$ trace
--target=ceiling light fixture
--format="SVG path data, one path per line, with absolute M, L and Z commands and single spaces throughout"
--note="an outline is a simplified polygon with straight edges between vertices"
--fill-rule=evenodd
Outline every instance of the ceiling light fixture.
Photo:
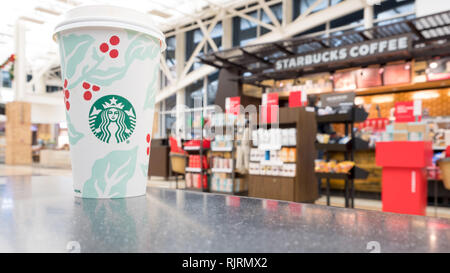
M 171 16 L 170 14 L 163 12 L 159 10 L 152 10 L 148 12 L 149 14 L 164 18 L 165 19 L 170 18 Z
M 44 24 L 44 21 L 34 18 L 25 16 L 18 17 L 20 18 L 18 19 L 22 20 L 35 23 L 38 24 Z
M 51 9 L 39 6 L 34 9 L 37 11 L 38 11 L 49 14 L 57 16 L 61 15 L 61 12 Z
M 80 5 L 80 3 L 76 1 L 70 0 L 58 0 L 56 1 L 71 5 L 75 6 Z
M 11 34 L 0 32 L 0 36 L 14 37 L 13 36 L 12 34 Z
M 434 91 L 423 91 L 421 92 L 415 92 L 412 96 L 413 100 L 422 100 L 438 98 L 441 95 L 438 92 Z
M 375 104 L 379 104 L 392 102 L 394 101 L 394 97 L 391 95 L 384 95 L 380 96 L 376 96 L 372 98 L 372 103 Z
M 356 97 L 354 101 L 355 105 L 363 105 L 364 103 L 364 98 L 360 97 Z

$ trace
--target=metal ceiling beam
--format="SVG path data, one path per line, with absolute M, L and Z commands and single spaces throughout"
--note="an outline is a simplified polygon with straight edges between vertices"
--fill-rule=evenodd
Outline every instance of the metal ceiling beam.
M 418 36 L 420 40 L 425 40 L 425 38 L 422 34 L 415 26 L 412 22 L 407 22 L 407 24 L 414 33 Z
M 281 31 L 273 31 L 259 38 L 258 41 L 255 40 L 249 43 L 250 44 L 269 42 L 283 39 L 287 37 L 291 37 L 297 34 L 308 30 L 314 27 L 346 15 L 360 10 L 365 7 L 365 1 L 357 0 L 347 0 L 333 6 L 308 15 L 304 17 L 300 16 L 291 23 L 286 25 Z M 382 2 L 386 0 L 380 0 Z
M 258 55 L 251 53 L 242 48 L 239 49 L 243 52 L 243 54 L 252 58 L 261 62 L 265 63 L 269 65 L 272 65 L 273 63 L 263 58 L 258 56 Z
M 225 63 L 235 67 L 238 68 L 245 70 L 247 70 L 247 67 L 244 66 L 230 61 L 226 59 L 220 57 L 213 53 L 213 54 L 217 60 L 222 61 L 220 62 Z
M 196 57 L 201 60 L 201 62 L 206 64 L 210 66 L 212 66 L 218 69 L 225 68 L 224 66 L 221 66 L 213 62 L 207 60 L 201 57 Z
M 264 35 L 257 38 L 248 44 L 255 44 L 268 42 L 272 42 L 285 39 L 332 20 L 362 9 L 365 7 L 365 1 L 357 0 L 345 0 L 345 1 L 301 18 L 301 20 L 298 18 L 291 23 L 287 24 L 281 29 L 274 30 Z M 177 91 L 206 76 L 215 72 L 217 68 L 205 65 L 180 78 L 175 83 L 167 86 L 159 92 L 156 97 L 156 102 L 163 100 L 177 92 Z
M 275 46 L 281 50 L 283 52 L 289 55 L 294 55 L 295 53 L 289 50 L 285 47 L 277 43 L 274 43 L 274 47 Z
M 228 11 L 224 18 L 225 19 L 231 18 L 240 15 L 232 11 L 238 9 L 240 13 L 246 14 L 257 10 L 261 8 L 260 4 L 252 5 L 249 4 L 258 2 L 256 0 L 238 1 L 234 3 L 227 5 L 220 5 L 213 2 L 209 0 L 206 1 L 211 5 Z M 186 22 L 176 24 L 169 27 L 164 28 L 166 37 L 169 37 L 181 32 L 184 32 L 195 29 L 199 27 L 195 22 L 196 21 L 191 22 L 185 21 Z M 218 11 L 212 9 L 197 17 L 202 20 L 206 26 L 212 21 L 211 19 L 207 19 L 213 17 Z M 265 3 L 270 6 L 283 2 L 281 0 L 273 0 Z M 177 29 L 175 30 L 168 31 L 171 29 Z

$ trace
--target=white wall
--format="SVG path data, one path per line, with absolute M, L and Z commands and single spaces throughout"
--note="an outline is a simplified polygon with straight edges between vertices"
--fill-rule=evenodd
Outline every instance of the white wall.
M 32 123 L 36 123 L 53 124 L 61 122 L 65 122 L 65 110 L 63 104 L 59 105 L 40 104 L 36 103 L 32 103 L 31 108 L 31 121 Z
M 442 11 L 450 10 L 450 0 L 416 0 L 415 4 L 416 10 L 416 16 L 419 17 L 435 13 L 444 12 Z

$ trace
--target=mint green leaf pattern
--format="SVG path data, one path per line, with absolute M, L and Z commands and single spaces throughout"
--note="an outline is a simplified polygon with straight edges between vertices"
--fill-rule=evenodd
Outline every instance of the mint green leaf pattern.
M 146 164 L 141 164 L 141 167 L 144 177 L 148 177 L 148 171 L 149 165 L 148 163 Z
M 62 37 L 63 51 L 65 63 L 64 67 L 65 74 L 65 78 L 71 79 L 74 75 L 77 69 L 77 66 L 83 61 L 88 50 L 95 40 L 92 36 L 86 34 L 82 35 L 70 34 Z
M 76 129 L 72 123 L 69 115 L 66 113 L 67 126 L 68 130 L 69 142 L 71 146 L 73 146 L 77 144 L 84 136 L 84 134 L 76 130 Z
M 71 81 L 69 88 L 77 85 L 84 81 L 103 86 L 109 86 L 116 81 L 123 79 L 132 63 L 136 60 L 144 60 L 148 59 L 153 60 L 157 57 L 160 49 L 159 44 L 159 40 L 145 34 L 137 34 L 133 39 L 124 53 L 125 64 L 119 67 L 110 67 L 104 70 L 99 68 L 100 64 L 106 59 L 99 56 L 95 49 L 92 57 L 95 64 L 87 65 L 82 69 L 81 76 L 77 79 Z M 129 37 L 130 33 L 128 33 Z
M 146 98 L 144 104 L 144 110 L 150 108 L 154 108 L 156 93 L 156 86 L 158 75 L 159 70 L 159 66 L 156 66 L 152 74 L 152 79 L 146 91 Z
M 128 183 L 135 173 L 137 152 L 138 146 L 130 150 L 123 150 L 110 152 L 103 158 L 97 160 L 93 165 L 91 177 L 85 182 L 82 193 L 82 196 L 88 198 L 121 198 L 125 197 Z

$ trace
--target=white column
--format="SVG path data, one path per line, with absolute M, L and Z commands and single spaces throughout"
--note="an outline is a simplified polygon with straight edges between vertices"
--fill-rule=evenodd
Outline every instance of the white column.
M 15 58 L 16 56 L 14 67 L 14 84 L 15 100 L 18 101 L 22 100 L 25 94 L 26 86 L 26 67 L 25 44 L 25 25 L 21 20 L 17 20 L 15 26 L 14 38 L 15 46 Z
M 40 78 L 35 81 L 35 93 L 40 94 L 45 94 L 46 92 L 46 80 L 44 75 L 43 74 Z M 38 73 L 32 73 L 35 75 Z
M 293 19 L 293 1 L 291 0 L 282 0 L 282 13 L 283 19 L 282 26 L 284 26 L 287 24 L 291 23 Z
M 373 27 L 374 15 L 373 9 L 373 5 L 366 5 L 366 6 L 364 9 L 364 28 L 367 29 L 371 28 Z
M 222 40 L 222 45 L 224 49 L 231 48 L 232 46 L 233 33 L 232 24 L 232 18 L 227 18 L 222 20 L 223 33 Z
M 179 80 L 181 76 L 183 71 L 186 58 L 186 45 L 185 32 L 181 32 L 176 35 L 176 47 L 175 51 L 176 67 L 177 80 Z M 176 95 L 176 103 L 177 107 L 176 114 L 176 125 L 177 135 L 181 131 L 184 135 L 185 129 L 185 113 L 183 107 L 186 103 L 185 96 L 185 88 L 177 90 Z M 169 108 L 165 110 L 170 110 Z

